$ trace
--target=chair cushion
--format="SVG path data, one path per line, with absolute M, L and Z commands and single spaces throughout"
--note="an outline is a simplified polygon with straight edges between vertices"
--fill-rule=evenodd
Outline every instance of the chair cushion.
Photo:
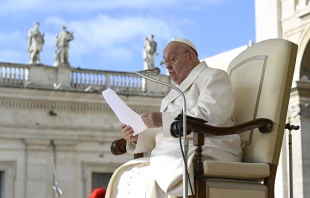
M 254 163 L 234 162 L 212 161 L 205 161 L 203 162 L 204 170 L 204 176 L 207 177 L 232 179 L 257 180 L 261 180 L 269 176 L 270 174 L 269 169 L 269 165 L 264 163 Z
M 234 198 L 248 197 L 253 198 L 267 198 L 267 186 L 264 185 L 253 181 L 245 181 L 217 179 L 206 179 L 205 182 L 206 182 L 206 186 L 207 198 L 225 197 Z

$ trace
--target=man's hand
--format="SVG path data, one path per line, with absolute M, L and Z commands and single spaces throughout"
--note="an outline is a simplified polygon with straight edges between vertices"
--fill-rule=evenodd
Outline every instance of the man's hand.
M 134 136 L 132 136 L 134 132 L 133 130 L 130 126 L 123 124 L 121 125 L 121 129 L 124 139 L 127 141 L 137 141 L 138 137 L 138 135 Z
M 145 125 L 149 128 L 155 128 L 162 127 L 162 114 L 159 112 L 148 112 L 150 113 L 145 113 L 141 114 L 141 117 Z

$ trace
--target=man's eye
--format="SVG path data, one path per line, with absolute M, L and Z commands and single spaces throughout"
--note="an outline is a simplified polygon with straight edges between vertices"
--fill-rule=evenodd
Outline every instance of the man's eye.
M 173 62 L 177 59 L 174 57 L 169 60 L 172 62 Z

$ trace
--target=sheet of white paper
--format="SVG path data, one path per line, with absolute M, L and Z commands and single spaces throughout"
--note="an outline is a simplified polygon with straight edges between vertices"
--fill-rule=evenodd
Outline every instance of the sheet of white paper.
M 147 128 L 139 114 L 138 114 L 125 104 L 121 99 L 115 92 L 115 91 L 109 88 L 102 92 L 102 94 L 104 98 L 109 105 L 120 121 L 120 122 L 130 126 L 132 127 L 134 131 L 134 135 L 135 135 L 143 131 Z

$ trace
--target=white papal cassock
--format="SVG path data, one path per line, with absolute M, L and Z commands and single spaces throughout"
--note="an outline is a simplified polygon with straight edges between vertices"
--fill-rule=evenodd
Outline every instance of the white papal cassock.
M 182 109 L 182 99 L 176 91 L 172 90 L 162 101 L 161 107 L 163 126 L 162 128 L 148 129 L 139 134 L 137 143 L 127 142 L 127 152 L 132 153 L 151 152 L 151 157 L 132 160 L 119 167 L 114 173 L 108 186 L 106 198 L 161 198 L 182 196 L 183 192 L 182 179 L 183 158 L 181 153 L 179 139 L 173 138 L 170 134 L 170 126 Z M 191 72 L 178 87 L 184 92 L 186 98 L 187 110 L 187 115 L 200 118 L 207 120 L 209 125 L 218 126 L 229 126 L 234 125 L 233 114 L 235 106 L 233 97 L 230 79 L 226 72 L 221 70 L 211 68 L 204 62 L 200 62 Z M 203 147 L 203 154 L 206 160 L 235 161 L 240 161 L 242 156 L 241 141 L 239 135 L 213 136 L 205 136 L 205 144 Z M 189 150 L 188 167 L 192 184 L 193 180 L 192 162 L 195 148 L 192 143 L 192 135 L 189 135 Z M 191 192 L 189 187 L 189 193 Z

